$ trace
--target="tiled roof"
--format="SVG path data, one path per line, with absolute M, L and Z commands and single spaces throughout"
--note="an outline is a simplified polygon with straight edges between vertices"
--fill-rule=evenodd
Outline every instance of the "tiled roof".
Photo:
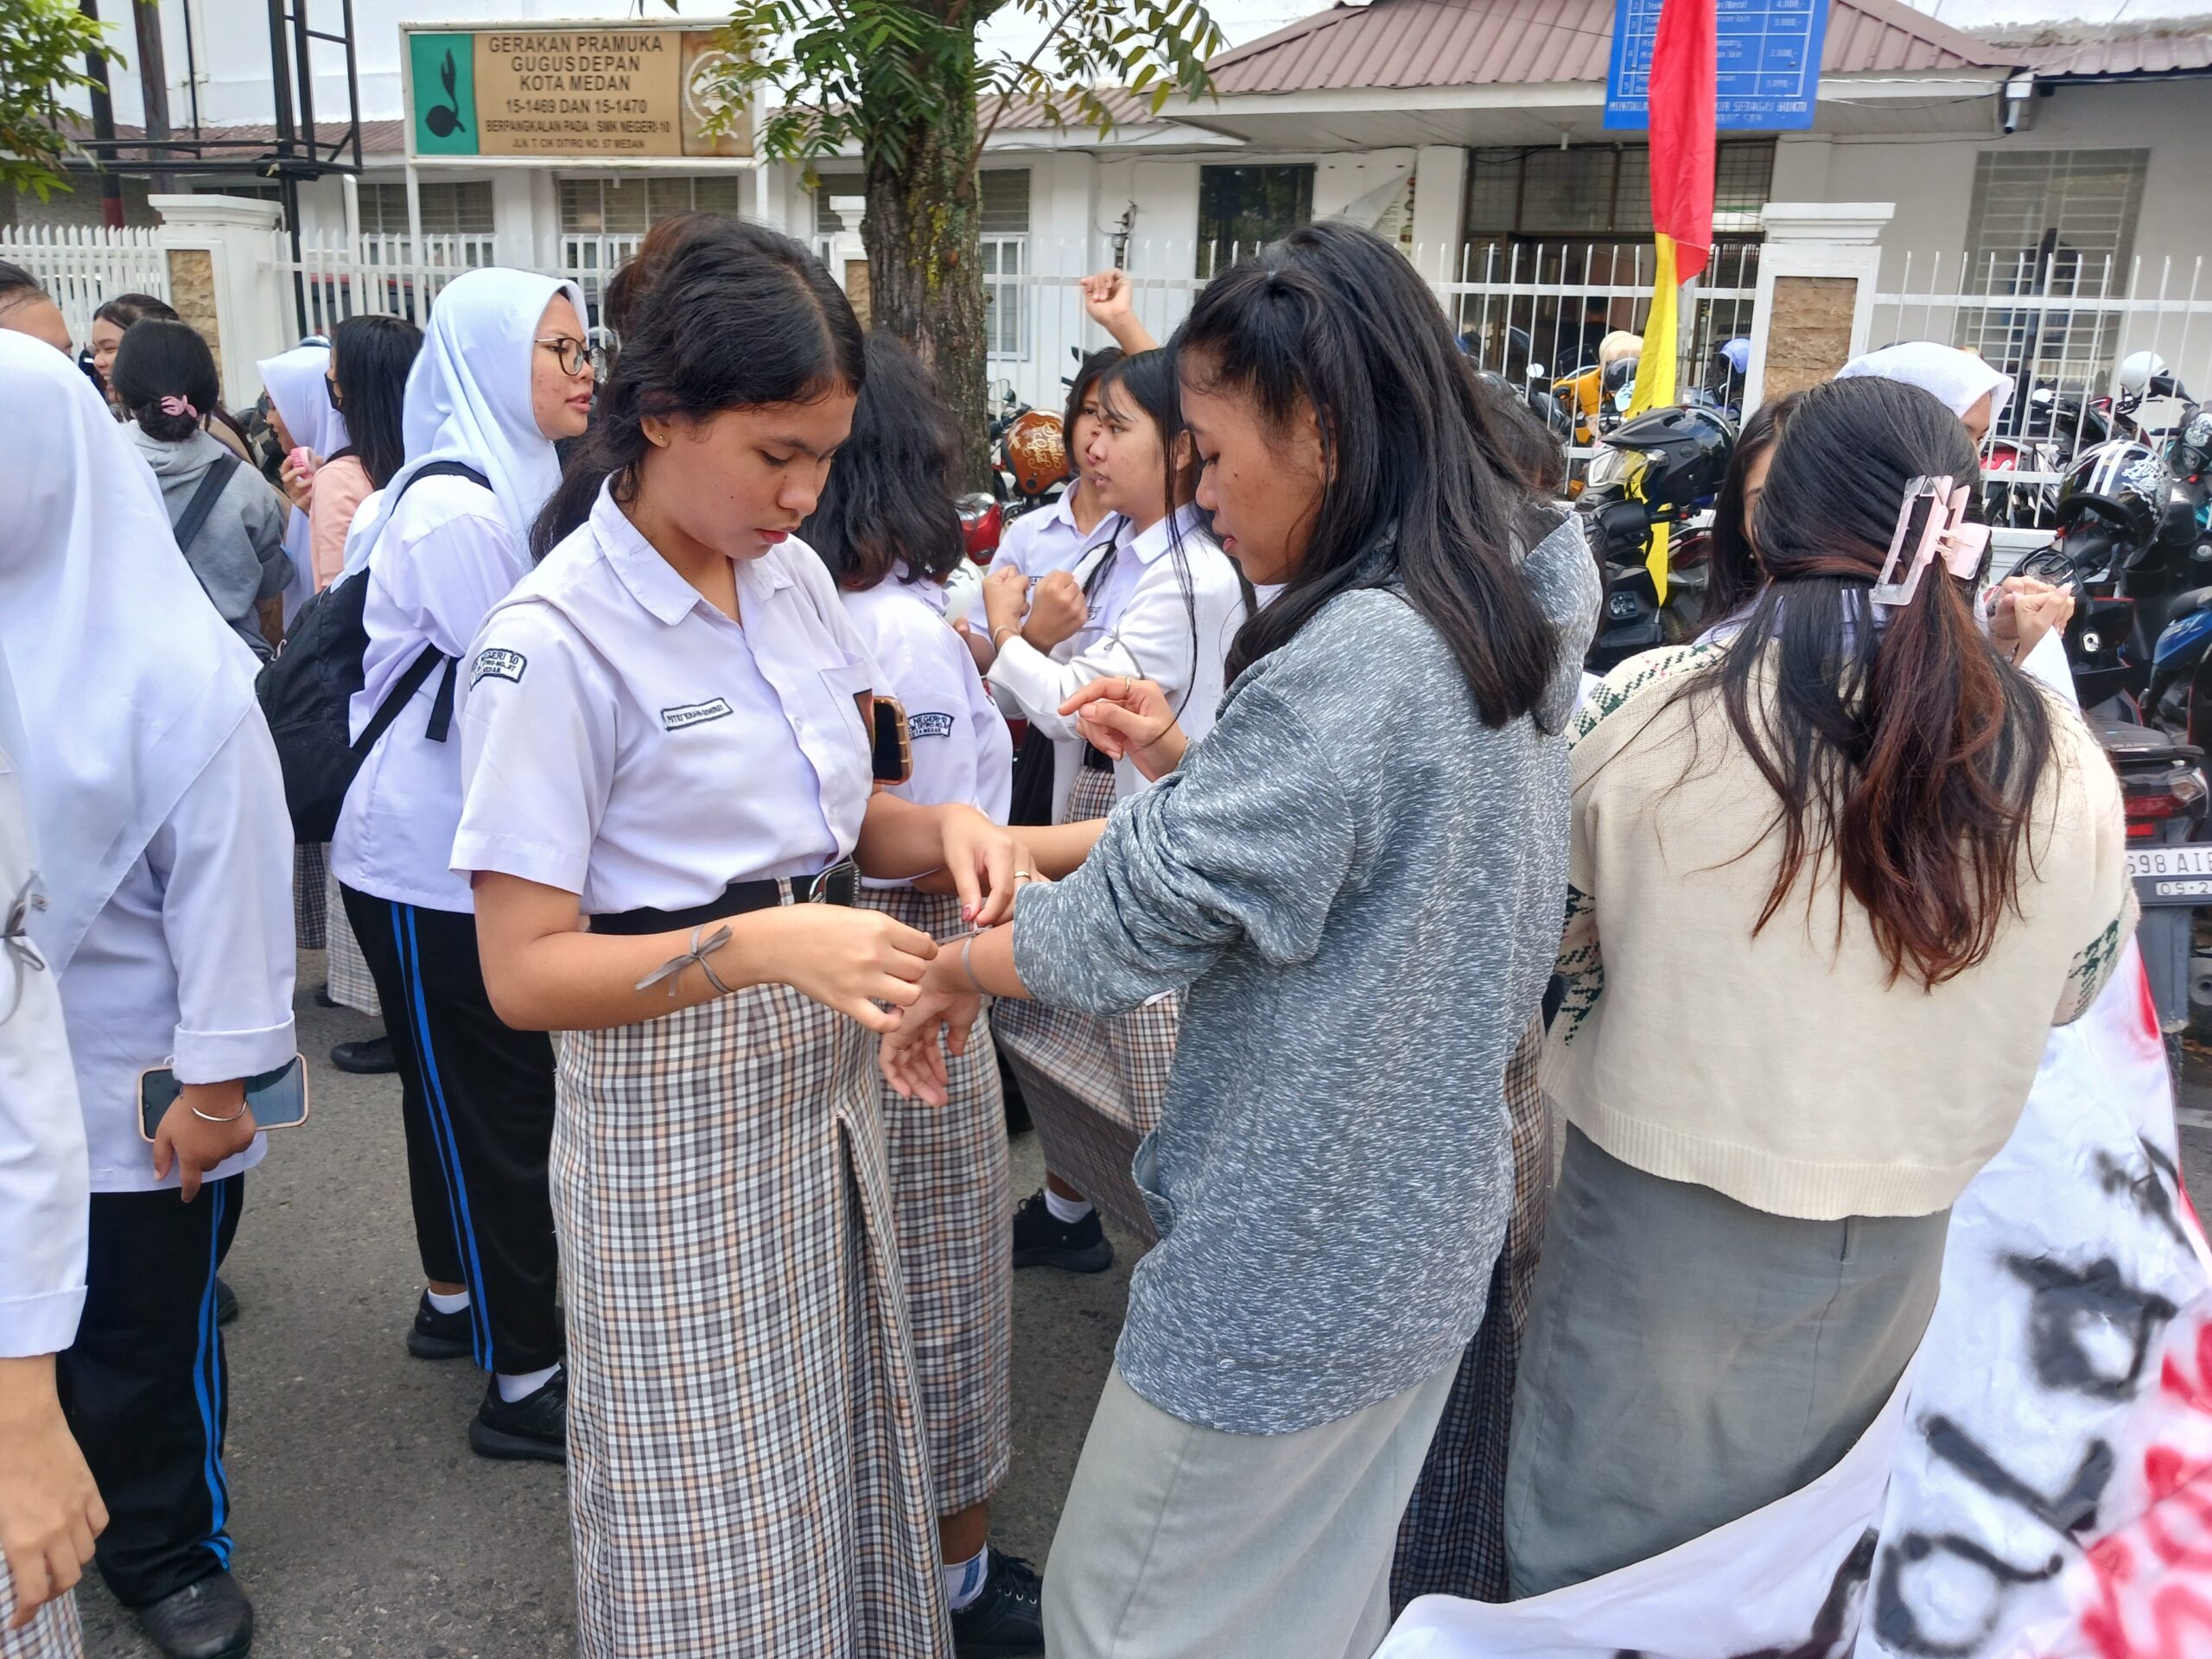
M 1222 95 L 1348 88 L 1402 88 L 1504 84 L 1602 81 L 1607 77 L 1614 0 L 1375 0 L 1364 6 L 1339 5 L 1213 59 L 1210 68 Z M 1830 74 L 2011 66 L 2019 60 L 1896 0 L 1833 0 L 1822 68 Z

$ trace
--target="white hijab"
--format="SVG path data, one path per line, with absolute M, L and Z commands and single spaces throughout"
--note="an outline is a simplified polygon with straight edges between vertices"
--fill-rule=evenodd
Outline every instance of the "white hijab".
M 371 555 L 409 479 L 432 461 L 460 461 L 486 474 L 511 529 L 524 542 L 538 512 L 558 482 L 561 471 L 553 442 L 543 435 L 533 412 L 531 386 L 543 311 L 556 296 L 567 295 L 581 323 L 588 314 L 577 284 L 508 269 L 486 267 L 464 273 L 437 294 L 423 346 L 408 376 L 404 406 L 404 464 L 383 493 L 383 502 L 367 531 L 348 538 L 347 572 Z
M 344 416 L 330 404 L 326 372 L 331 350 L 327 343 L 306 344 L 258 363 L 257 367 L 272 405 L 296 446 L 305 446 L 321 462 L 351 444 Z M 284 547 L 294 561 L 295 576 L 284 596 L 287 626 L 315 588 L 310 525 L 308 515 L 293 506 L 288 515 Z
M 0 332 L 0 642 L 21 705 L 23 746 L 18 755 L 50 908 L 31 918 L 30 934 L 57 975 L 67 969 L 85 933 L 190 785 L 243 721 L 255 716 L 253 656 L 209 603 L 177 547 L 157 485 L 91 385 L 66 357 L 22 334 Z
M 1972 353 L 1929 341 L 1897 344 L 1852 359 L 1836 373 L 1835 379 L 1869 376 L 1914 385 L 1932 394 L 1961 418 L 1986 395 L 1992 397 L 1992 426 L 2008 406 L 2014 391 L 2014 380 Z

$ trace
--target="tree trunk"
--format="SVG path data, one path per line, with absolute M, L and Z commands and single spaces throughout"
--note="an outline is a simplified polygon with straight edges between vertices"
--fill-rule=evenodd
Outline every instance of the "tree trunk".
M 896 171 L 888 164 L 883 142 L 872 145 L 866 159 L 866 213 L 862 236 L 868 259 L 872 322 L 906 340 L 934 369 L 963 436 L 964 468 L 970 488 L 988 487 L 984 292 L 979 253 L 979 185 L 972 162 L 977 123 L 970 85 L 974 39 L 969 33 L 967 58 L 941 67 L 948 118 L 913 122 L 895 136 L 904 143 Z

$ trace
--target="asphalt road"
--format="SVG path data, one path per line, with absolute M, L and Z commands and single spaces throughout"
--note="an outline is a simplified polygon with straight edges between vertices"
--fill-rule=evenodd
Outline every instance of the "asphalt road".
M 305 994 L 322 980 L 319 955 L 302 958 L 301 1045 L 313 1064 L 311 1123 L 274 1138 L 269 1158 L 248 1180 L 245 1209 L 225 1275 L 239 1296 L 243 1317 L 227 1332 L 232 1373 L 230 1464 L 236 1571 L 256 1603 L 261 1659 L 528 1659 L 569 1654 L 573 1597 L 562 1471 L 546 1465 L 491 1463 L 471 1455 L 464 1435 L 484 1382 L 463 1361 L 433 1365 L 409 1358 L 402 1344 L 420 1283 L 409 1215 L 396 1080 L 346 1077 L 327 1064 L 331 1045 L 372 1033 L 362 1016 L 315 1007 Z M 1036 1268 L 1015 1275 L 1014 1459 L 994 1515 L 994 1542 L 1042 1564 L 1122 1316 L 1131 1251 L 1122 1239 L 1114 1270 L 1087 1279 Z M 2212 1068 L 2193 1059 L 2183 1106 L 2183 1174 L 2192 1192 L 2212 1200 Z M 156 1654 L 94 1580 L 80 1595 L 89 1654 L 103 1659 Z M 1014 1190 L 1027 1193 L 1042 1179 L 1033 1135 L 1014 1142 Z

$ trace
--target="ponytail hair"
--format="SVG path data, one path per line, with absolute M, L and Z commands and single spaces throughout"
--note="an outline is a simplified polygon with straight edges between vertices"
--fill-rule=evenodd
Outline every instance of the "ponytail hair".
M 1843 892 L 1863 906 L 1893 982 L 1908 976 L 1931 988 L 1974 968 L 1988 956 L 2006 910 L 2016 910 L 2037 785 L 2054 756 L 2051 717 L 2038 690 L 1998 655 L 1974 618 L 1972 584 L 1931 563 L 1909 604 L 1875 608 L 1868 596 L 1887 556 L 1910 480 L 1943 474 L 1970 487 L 1980 480 L 1976 445 L 1953 413 L 1924 391 L 1878 378 L 1858 378 L 1815 385 L 1792 400 L 1752 521 L 1765 582 L 1720 663 L 1690 677 L 1676 698 L 1714 698 L 1776 796 L 1783 842 L 1777 871 L 1755 932 L 1777 915 L 1801 873 L 1833 856 Z
M 864 337 L 852 307 L 820 262 L 796 240 L 761 226 L 717 215 L 700 215 L 686 240 L 629 297 L 631 329 L 594 404 L 592 424 L 531 530 L 531 550 L 539 560 L 586 520 L 603 485 L 621 502 L 634 499 L 638 467 L 650 447 L 642 423 L 645 416 L 706 418 L 726 410 L 808 403 L 841 390 L 858 392 L 865 379 Z
M 1494 729 L 1537 710 L 1559 666 L 1563 642 L 1540 606 L 1524 569 L 1525 551 L 1558 525 L 1558 514 L 1541 511 L 1511 461 L 1518 448 L 1432 293 L 1394 245 L 1343 221 L 1301 226 L 1207 284 L 1171 345 L 1185 385 L 1249 400 L 1265 428 L 1286 433 L 1309 410 L 1319 430 L 1327 475 L 1303 557 L 1281 593 L 1241 628 L 1225 664 L 1230 677 L 1288 642 L 1340 593 L 1394 584 L 1452 649 L 1481 721 Z

